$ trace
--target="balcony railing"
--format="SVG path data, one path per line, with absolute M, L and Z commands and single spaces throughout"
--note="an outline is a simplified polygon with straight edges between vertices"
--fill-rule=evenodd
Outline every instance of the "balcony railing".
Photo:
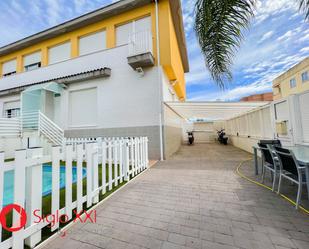
M 152 41 L 152 34 L 150 30 L 145 30 L 147 31 L 136 32 L 138 33 L 132 33 L 129 37 L 129 57 L 147 53 L 152 53 L 153 42 Z

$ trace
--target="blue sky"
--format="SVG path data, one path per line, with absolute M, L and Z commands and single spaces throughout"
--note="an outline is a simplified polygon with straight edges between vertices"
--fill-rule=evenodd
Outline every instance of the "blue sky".
M 236 100 L 244 96 L 256 93 L 271 91 L 271 81 L 282 72 L 303 59 L 309 55 L 309 23 L 304 21 L 304 16 L 298 12 L 298 7 L 293 0 L 257 0 L 257 12 L 249 30 L 245 32 L 245 39 L 240 50 L 236 53 L 233 70 L 233 81 L 229 83 L 224 91 L 220 90 L 210 78 L 204 63 L 193 29 L 194 4 L 196 0 L 182 0 L 190 66 L 190 73 L 186 74 L 188 100 Z M 3 0 L 0 3 L 0 46 L 2 46 L 73 18 L 85 13 L 113 2 L 113 0 Z

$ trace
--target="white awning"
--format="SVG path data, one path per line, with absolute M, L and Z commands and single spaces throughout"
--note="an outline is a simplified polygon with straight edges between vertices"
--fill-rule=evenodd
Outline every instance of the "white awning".
M 245 113 L 255 109 L 269 104 L 269 102 L 165 102 L 169 106 L 182 117 L 188 120 L 198 119 L 202 119 L 211 121 L 220 120 L 227 120 Z

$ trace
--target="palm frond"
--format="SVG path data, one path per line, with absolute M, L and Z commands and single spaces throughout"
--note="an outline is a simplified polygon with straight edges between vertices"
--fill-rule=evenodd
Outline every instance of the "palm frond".
M 225 82 L 232 79 L 231 69 L 234 52 L 239 48 L 243 35 L 242 31 L 249 26 L 250 20 L 254 14 L 255 4 L 255 0 L 197 0 L 195 8 L 195 29 L 202 52 L 205 58 L 206 65 L 210 72 L 213 79 L 220 87 L 224 88 Z
M 305 19 L 309 21 L 309 0 L 299 0 L 299 9 L 305 13 Z

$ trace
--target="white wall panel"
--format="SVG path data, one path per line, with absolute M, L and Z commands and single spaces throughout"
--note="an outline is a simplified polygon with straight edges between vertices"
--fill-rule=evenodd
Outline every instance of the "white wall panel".
M 79 42 L 79 55 L 83 55 L 98 51 L 105 49 L 106 49 L 106 33 L 105 31 L 101 31 L 101 32 L 94 33 L 86 36 L 80 37 Z
M 262 115 L 263 123 L 262 121 L 263 126 L 264 136 L 265 138 L 269 138 L 273 137 L 272 124 L 271 116 L 270 107 L 262 109 Z
M 276 120 L 281 121 L 289 120 L 289 112 L 288 103 L 289 102 L 286 101 L 282 102 L 275 104 L 276 118 Z
M 304 93 L 306 94 L 301 94 L 299 97 L 300 112 L 301 118 L 302 131 L 303 137 L 303 142 L 309 143 L 309 93 Z
M 8 73 L 13 72 L 17 70 L 17 63 L 16 59 L 8 61 L 4 63 L 3 62 L 2 69 L 2 73 L 3 75 Z
M 72 43 L 68 42 L 49 48 L 49 64 L 52 64 L 70 59 L 71 57 L 71 44 Z
M 83 126 L 96 126 L 97 124 L 98 109 L 97 106 L 98 106 L 97 101 L 97 88 L 90 88 L 92 89 L 87 89 L 76 91 L 74 91 L 70 92 L 69 100 L 70 106 L 70 126 L 74 127 Z

